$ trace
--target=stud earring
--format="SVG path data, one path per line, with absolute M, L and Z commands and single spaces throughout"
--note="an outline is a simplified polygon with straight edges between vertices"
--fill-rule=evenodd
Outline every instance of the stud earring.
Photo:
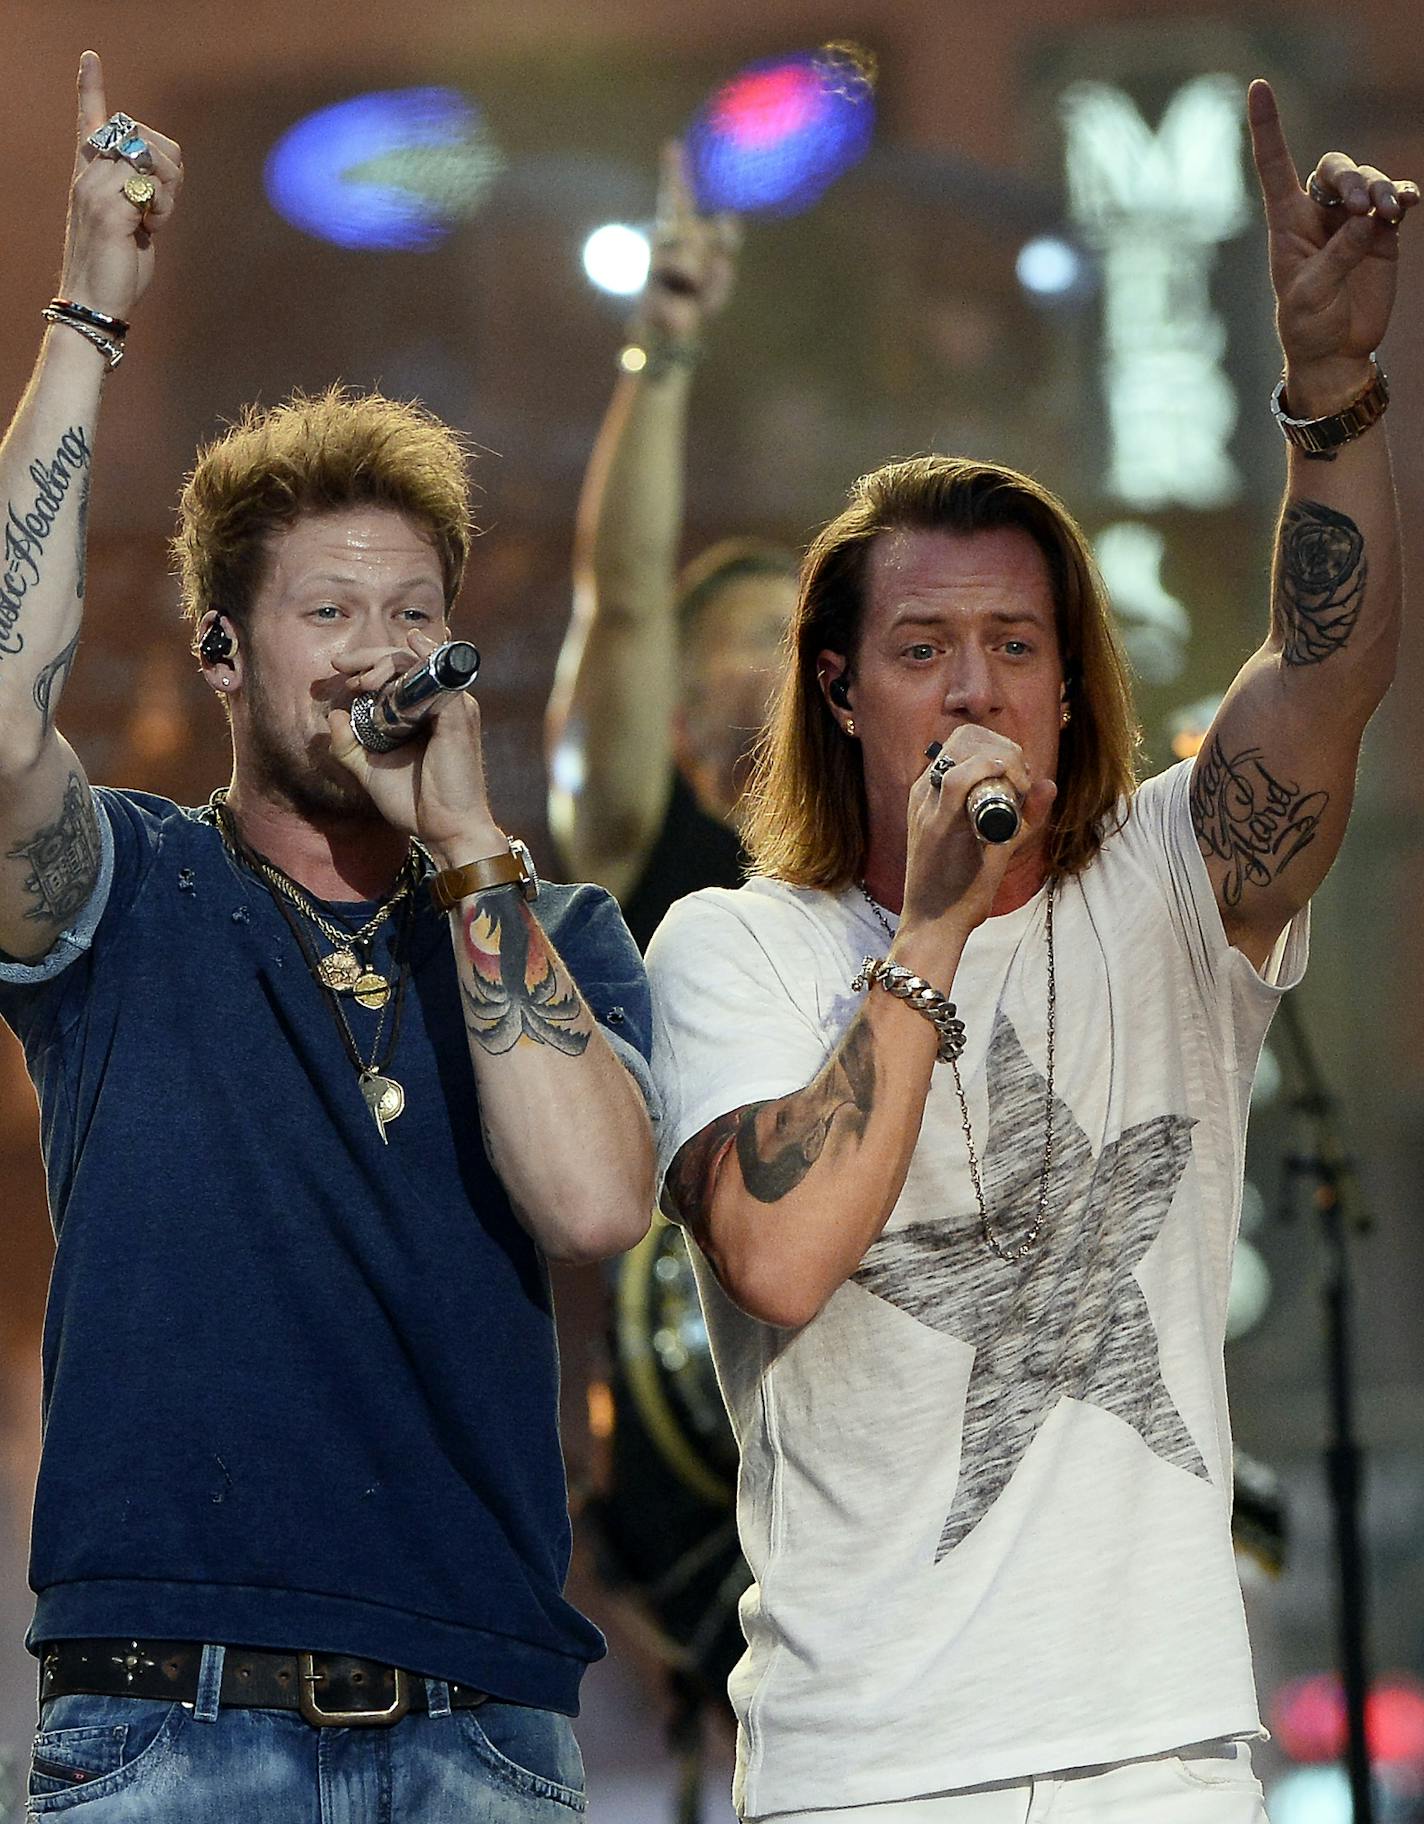
M 856 725 L 854 719 L 849 717 L 845 726 L 845 731 L 848 736 L 854 737 L 856 733 Z
M 1060 726 L 1066 727 L 1071 719 L 1071 710 L 1068 704 L 1064 703 L 1061 707 L 1060 722 Z

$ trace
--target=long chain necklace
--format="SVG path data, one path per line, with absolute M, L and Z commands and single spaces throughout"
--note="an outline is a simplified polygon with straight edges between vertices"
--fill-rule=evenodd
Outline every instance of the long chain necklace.
M 1039 1240 L 1045 1219 L 1054 1148 L 1054 1082 L 1056 1022 L 1056 987 L 1054 933 L 1054 900 L 1057 882 L 1051 880 L 1047 889 L 1045 919 L 1048 974 L 1047 1003 L 1047 1053 L 1044 1148 L 1041 1161 L 1035 1221 L 1017 1247 L 1006 1247 L 995 1233 L 983 1189 L 980 1165 L 974 1142 L 968 1106 L 957 1061 L 950 1062 L 964 1133 L 971 1179 L 977 1202 L 983 1240 L 998 1257 L 1011 1265 L 1027 1257 Z M 885 912 L 862 879 L 857 885 L 885 934 L 893 941 L 896 934 Z
M 385 1126 L 403 1113 L 407 1102 L 402 1084 L 388 1073 L 398 1039 L 409 974 L 409 939 L 415 902 L 407 887 L 388 896 L 377 918 L 367 923 L 358 935 L 369 941 L 402 900 L 401 915 L 392 944 L 392 966 L 396 981 L 389 1041 L 382 1050 L 390 991 L 385 977 L 377 977 L 386 990 L 375 1001 L 357 995 L 363 1004 L 380 1010 L 369 1059 L 363 1059 L 338 992 L 322 967 L 323 962 L 294 913 L 300 912 L 326 934 L 326 925 L 303 903 L 307 897 L 279 868 L 242 842 L 219 790 L 210 801 L 211 818 L 229 852 L 246 865 L 264 885 L 292 935 L 309 970 L 323 991 L 322 999 L 334 1017 L 344 1050 L 356 1071 L 361 1094 L 383 1142 L 389 1144 Z M 417 864 L 413 856 L 407 868 L 412 871 Z
M 374 937 L 414 887 L 418 865 L 413 854 L 408 858 L 392 890 L 358 931 L 327 918 L 298 884 L 266 857 L 240 840 L 226 803 L 226 788 L 217 788 L 208 800 L 212 817 L 229 849 L 240 856 L 270 889 L 274 889 L 335 947 L 330 953 L 317 959 L 314 968 L 323 986 L 337 994 L 350 993 L 362 1005 L 372 1009 L 383 1008 L 391 994 L 391 981 L 374 968 Z

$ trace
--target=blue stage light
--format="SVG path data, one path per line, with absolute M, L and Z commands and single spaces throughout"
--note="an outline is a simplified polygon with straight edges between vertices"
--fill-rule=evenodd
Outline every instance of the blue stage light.
M 480 112 L 471 99 L 451 89 L 429 87 L 361 95 L 318 111 L 295 124 L 270 151 L 265 170 L 265 190 L 274 209 L 297 228 L 346 248 L 419 251 L 436 246 L 457 222 L 477 208 L 504 161 L 485 133 Z
M 752 64 L 716 91 L 694 118 L 685 135 L 687 160 L 694 194 L 700 209 L 790 215 L 805 209 L 869 150 L 875 122 L 873 59 L 855 46 L 827 45 L 816 51 Z

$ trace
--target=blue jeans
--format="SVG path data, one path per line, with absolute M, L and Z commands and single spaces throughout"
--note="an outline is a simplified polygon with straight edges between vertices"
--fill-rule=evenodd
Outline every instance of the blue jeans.
M 64 1816 L 75 1824 L 221 1824 L 247 1818 L 266 1824 L 577 1824 L 586 1806 L 582 1760 L 569 1720 L 560 1714 L 493 1700 L 475 1709 L 441 1712 L 445 1687 L 431 1681 L 432 1713 L 412 1712 L 392 1726 L 314 1728 L 293 1711 L 225 1706 L 203 1720 L 204 1707 L 118 1697 L 62 1696 L 45 1704 L 34 1744 L 26 1818 Z

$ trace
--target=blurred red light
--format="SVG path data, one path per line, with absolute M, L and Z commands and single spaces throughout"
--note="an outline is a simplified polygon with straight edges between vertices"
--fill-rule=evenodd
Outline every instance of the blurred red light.
M 768 147 L 812 124 L 820 108 L 822 96 L 821 85 L 813 72 L 801 65 L 786 65 L 779 68 L 751 72 L 731 82 L 717 99 L 713 116 L 714 127 L 744 149 Z
M 1334 1762 L 1344 1754 L 1346 1742 L 1345 1698 L 1338 1678 L 1332 1674 L 1316 1674 L 1290 1683 L 1278 1691 L 1270 1707 L 1272 1726 L 1282 1749 L 1299 1763 Z M 1376 1682 L 1366 1701 L 1366 1730 L 1372 1762 L 1424 1771 L 1424 1688 L 1418 1681 L 1399 1676 Z

